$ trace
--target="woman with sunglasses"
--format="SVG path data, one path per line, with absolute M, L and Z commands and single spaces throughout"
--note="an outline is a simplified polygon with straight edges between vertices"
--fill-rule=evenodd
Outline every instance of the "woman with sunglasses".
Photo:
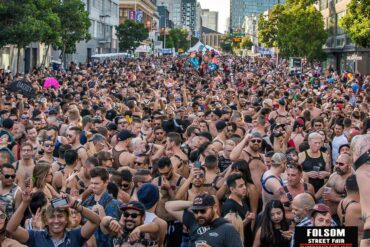
M 8 221 L 7 216 L 4 210 L 0 206 L 0 246 L 5 247 L 21 247 L 26 246 L 19 243 L 19 242 L 13 239 L 9 238 L 6 230 L 6 226 Z
M 285 216 L 285 211 L 283 206 L 281 202 L 277 200 L 272 200 L 266 204 L 266 206 L 262 216 L 262 222 L 256 233 L 254 242 L 253 247 L 275 247 L 277 246 L 282 247 L 286 247 L 290 246 L 290 240 L 293 232 L 289 230 L 289 225 L 287 220 Z

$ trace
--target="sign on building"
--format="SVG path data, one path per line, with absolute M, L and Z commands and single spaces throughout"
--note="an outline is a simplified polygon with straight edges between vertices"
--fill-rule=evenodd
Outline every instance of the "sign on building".
M 137 11 L 136 12 L 136 21 L 139 22 L 143 22 L 143 18 L 144 20 L 143 15 L 143 11 L 139 10 Z
M 349 56 L 348 55 L 347 60 L 356 61 L 361 61 L 362 60 L 362 56 L 360 56 L 357 54 L 353 54 Z
M 135 11 L 128 11 L 128 19 L 135 20 Z

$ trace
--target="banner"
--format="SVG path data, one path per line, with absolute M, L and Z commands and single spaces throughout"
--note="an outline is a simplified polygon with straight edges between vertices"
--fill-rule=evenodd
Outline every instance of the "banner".
M 296 227 L 294 235 L 294 239 L 295 247 L 330 247 L 328 246 L 337 247 L 358 247 L 358 232 L 357 227 Z
M 143 11 L 139 10 L 137 11 L 136 12 L 136 16 L 135 17 L 137 22 L 143 22 Z
M 33 88 L 31 83 L 28 82 L 23 80 L 18 80 L 20 81 L 13 81 L 7 88 L 8 91 L 19 93 L 28 98 L 35 98 L 36 96 L 36 94 Z
M 128 11 L 128 19 L 135 20 L 135 11 Z

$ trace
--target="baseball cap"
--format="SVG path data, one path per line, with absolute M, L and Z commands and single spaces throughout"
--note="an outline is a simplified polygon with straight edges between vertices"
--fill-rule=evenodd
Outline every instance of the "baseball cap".
M 208 194 L 200 194 L 194 198 L 192 206 L 191 205 L 190 210 L 207 209 L 205 208 L 212 207 L 214 204 L 215 206 L 215 202 L 214 197 Z
M 159 191 L 158 187 L 152 184 L 148 183 L 144 184 L 144 186 L 143 184 L 137 192 L 137 196 L 139 201 L 140 202 L 144 205 L 146 209 L 150 209 L 151 208 L 158 202 L 159 198 Z
M 331 213 L 331 212 L 330 208 L 326 205 L 321 203 L 317 204 L 316 204 L 313 209 L 312 214 L 312 216 L 315 212 L 324 213 L 329 213 L 327 212 Z
M 128 130 L 124 130 L 120 131 L 117 135 L 117 140 L 120 141 L 124 141 L 130 138 L 136 137 L 137 136 L 130 131 Z
M 113 131 L 117 130 L 117 125 L 114 123 L 108 123 L 106 127 L 108 131 L 109 130 L 115 130 Z
M 223 113 L 222 112 L 221 110 L 217 108 L 218 109 L 213 110 L 212 112 L 219 117 L 221 117 Z
M 123 211 L 131 209 L 139 211 L 140 214 L 143 215 L 145 214 L 145 207 L 141 202 L 135 201 L 131 201 L 128 203 L 123 205 L 120 209 Z

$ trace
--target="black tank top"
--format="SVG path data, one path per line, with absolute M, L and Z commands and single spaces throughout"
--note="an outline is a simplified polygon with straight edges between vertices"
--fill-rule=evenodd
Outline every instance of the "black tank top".
M 320 167 L 319 171 L 325 171 L 325 160 L 321 151 L 320 153 L 320 157 L 317 158 L 313 158 L 309 156 L 307 151 L 305 151 L 305 159 L 303 163 L 302 164 L 303 171 L 306 172 L 315 171 L 314 167 Z M 315 192 L 317 192 L 324 184 L 324 179 L 315 179 L 309 178 L 309 183 L 313 185 Z

